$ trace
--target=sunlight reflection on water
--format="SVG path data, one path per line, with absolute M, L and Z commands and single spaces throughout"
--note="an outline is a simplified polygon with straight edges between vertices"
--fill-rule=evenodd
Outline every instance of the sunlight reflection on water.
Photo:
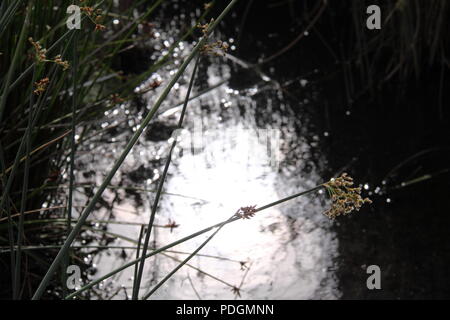
M 298 165 L 310 150 L 310 145 L 291 128 L 298 125 L 290 116 L 271 109 L 271 105 L 278 95 L 267 92 L 266 106 L 257 105 L 252 96 L 258 92 L 258 87 L 253 85 L 251 94 L 242 94 L 225 84 L 189 103 L 184 129 L 165 184 L 165 191 L 174 195 L 162 195 L 155 223 L 162 225 L 174 220 L 179 227 L 172 229 L 153 228 L 153 239 L 156 246 L 161 246 L 228 218 L 240 207 L 250 205 L 261 206 L 297 192 L 311 188 L 322 181 L 314 167 L 306 174 L 298 170 Z M 231 299 L 235 297 L 230 286 L 242 287 L 240 293 L 243 299 L 335 299 L 339 297 L 333 264 L 337 254 L 337 239 L 330 229 L 331 223 L 321 213 L 325 210 L 318 198 L 303 197 L 258 213 L 253 219 L 235 222 L 225 227 L 200 253 L 214 257 L 197 256 L 153 295 L 154 299 L 197 299 L 197 294 L 203 299 Z M 157 158 L 165 159 L 168 149 L 167 139 L 159 142 L 147 141 L 141 137 L 112 183 L 122 183 L 131 172 Z M 153 194 L 144 192 L 141 206 L 123 192 L 117 191 L 124 199 L 111 210 L 116 220 L 147 223 Z M 100 183 L 105 172 L 124 145 L 130 135 L 119 131 L 114 146 L 101 146 L 101 157 L 92 153 L 81 159 L 88 169 L 95 171 L 95 180 Z M 178 260 L 187 256 L 180 253 L 168 253 L 147 260 L 141 295 L 175 267 Z M 257 108 L 267 108 L 273 122 L 265 128 L 281 130 L 281 139 L 269 153 L 265 144 L 256 138 L 250 149 L 247 143 L 249 136 L 255 138 L 257 128 L 255 114 Z M 166 111 L 156 120 L 171 125 L 179 117 L 180 107 L 169 109 L 183 99 L 192 66 L 187 71 L 177 90 L 173 90 L 164 106 Z M 135 250 L 125 249 L 125 255 L 117 251 L 98 254 L 94 259 L 98 269 L 97 275 L 102 275 L 134 258 Z M 207 83 L 211 86 L 229 76 L 230 70 L 227 65 L 212 63 L 206 71 Z M 127 225 L 110 225 L 107 230 L 137 241 L 140 227 Z M 202 127 L 202 148 L 193 154 L 188 150 L 191 134 L 199 122 Z M 115 286 L 123 285 L 130 295 L 134 268 L 129 268 L 113 279 Z M 205 240 L 206 234 L 172 249 L 190 253 Z M 286 159 L 286 144 L 296 146 L 288 150 L 290 159 L 296 159 L 288 165 L 270 163 L 274 154 Z M 147 108 L 152 106 L 157 94 L 152 92 L 145 95 Z M 113 202 L 115 195 L 108 189 L 103 199 Z M 118 239 L 113 245 L 136 245 L 124 239 Z M 99 209 L 96 217 L 109 217 L 107 209 Z M 149 185 L 149 179 L 141 188 L 155 189 L 155 183 Z M 109 119 L 119 118 L 123 115 L 112 112 Z M 184 42 L 183 50 L 177 52 L 188 52 L 190 46 Z M 80 194 L 76 201 L 84 204 L 85 198 Z M 161 173 L 161 165 L 151 175 Z M 167 82 L 168 75 L 157 75 Z M 121 293 L 114 298 L 123 299 L 125 294 Z M 238 261 L 246 262 L 244 268 Z

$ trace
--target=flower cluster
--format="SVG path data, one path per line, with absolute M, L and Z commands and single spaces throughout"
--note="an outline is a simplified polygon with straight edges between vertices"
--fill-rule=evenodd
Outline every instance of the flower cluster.
M 200 51 L 204 54 L 206 55 L 211 54 L 218 56 L 224 56 L 229 47 L 227 43 L 220 40 L 217 41 L 212 43 L 208 43 L 203 46 Z
M 106 27 L 100 23 L 104 17 L 101 15 L 102 11 L 101 9 L 94 10 L 94 8 L 86 6 L 84 7 L 80 7 L 80 10 L 84 13 L 85 13 L 88 18 L 95 24 L 95 31 L 99 30 L 102 31 L 106 29 Z
M 36 53 L 36 57 L 39 62 L 47 61 L 46 58 L 46 54 L 47 50 L 44 48 L 42 48 L 41 43 L 40 45 L 39 41 L 34 41 L 32 37 L 29 37 L 28 39 L 31 44 L 32 44 L 34 48 Z
M 110 105 L 113 106 L 120 103 L 124 102 L 125 100 L 122 98 L 116 93 L 110 95 Z
M 53 60 L 53 62 L 63 67 L 63 70 L 67 70 L 70 66 L 68 62 L 69 61 L 63 61 L 61 57 L 61 55 L 57 55 Z
M 47 59 L 46 52 L 47 54 L 47 49 L 43 48 L 39 42 L 40 41 L 34 41 L 32 37 L 28 38 L 28 39 L 33 46 L 35 50 L 37 62 L 50 62 L 55 63 L 63 67 L 63 70 L 67 70 L 70 66 L 68 62 L 63 60 L 62 59 L 61 55 L 57 55 L 52 59 Z
M 199 23 L 197 24 L 197 28 L 198 28 L 202 31 L 203 35 L 207 35 L 209 28 L 210 24 L 214 21 L 214 19 L 210 19 L 212 20 L 208 23 L 204 24 L 203 25 Z
M 169 221 L 166 225 L 163 226 L 166 228 L 170 228 L 170 232 L 172 232 L 174 228 L 175 228 L 179 227 L 179 223 L 178 225 L 174 220 L 173 222 L 170 218 Z
M 218 56 L 223 56 L 228 49 L 229 47 L 227 43 L 219 40 L 218 41 L 210 43 L 205 44 L 200 50 L 201 53 L 206 54 L 212 54 Z M 205 38 L 208 34 L 210 25 L 214 22 L 213 18 L 209 23 L 203 24 L 197 24 L 197 28 L 199 28 L 202 32 Z
M 47 86 L 50 81 L 49 82 L 49 78 L 46 77 L 36 82 L 35 83 L 36 88 L 33 92 L 37 95 L 39 95 L 46 90 Z
M 353 179 L 344 172 L 340 177 L 331 179 L 329 182 L 322 184 L 326 188 L 330 195 L 332 200 L 332 204 L 331 208 L 324 213 L 327 216 L 331 219 L 333 219 L 340 215 L 346 215 L 350 213 L 355 210 L 358 211 L 364 203 L 373 203 L 369 198 L 361 198 L 361 187 L 353 187 Z
M 255 215 L 256 211 L 256 205 L 252 206 L 248 206 L 239 208 L 235 214 L 238 217 L 244 219 L 249 219 Z

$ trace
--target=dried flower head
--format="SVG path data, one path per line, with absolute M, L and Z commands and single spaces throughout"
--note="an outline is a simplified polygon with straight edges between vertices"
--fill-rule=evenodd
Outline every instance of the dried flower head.
M 208 43 L 203 46 L 200 51 L 202 53 L 206 55 L 210 54 L 218 56 L 224 56 L 229 47 L 227 43 L 220 40 L 217 41 L 212 43 Z
M 236 296 L 241 297 L 240 290 L 241 289 L 235 286 L 233 286 L 231 290 Z
M 80 10 L 89 16 L 93 15 L 94 11 L 94 8 L 86 6 L 82 7 L 80 7 Z
M 40 45 L 39 41 L 34 41 L 32 37 L 29 37 L 28 39 L 29 41 L 33 46 L 35 50 L 37 60 L 40 62 L 46 61 L 46 54 L 47 50 L 44 48 L 42 48 L 41 43 Z
M 215 20 L 213 19 L 211 19 L 211 21 L 209 23 L 203 24 L 198 23 L 197 25 L 197 29 L 198 28 L 202 31 L 203 35 L 207 35 L 210 24 Z
M 240 264 L 240 268 L 242 271 L 248 269 L 249 267 L 247 266 L 247 262 L 245 261 L 241 261 L 239 262 Z
M 96 23 L 98 24 L 95 24 L 95 31 L 102 31 L 106 29 L 106 27 L 104 25 L 100 24 Z
M 327 215 L 331 219 L 333 219 L 340 215 L 346 215 L 350 213 L 355 210 L 358 211 L 364 203 L 373 203 L 369 198 L 362 198 L 360 194 L 361 194 L 361 187 L 353 187 L 353 179 L 344 172 L 340 177 L 336 178 L 332 178 L 329 182 L 322 184 L 326 188 L 330 195 L 332 200 L 332 207 L 323 214 Z
M 49 82 L 49 78 L 46 77 L 36 82 L 35 83 L 36 88 L 33 92 L 37 95 L 39 95 L 46 90 L 47 86 Z
M 103 18 L 101 9 L 98 9 L 94 10 L 94 8 L 86 6 L 82 7 L 80 7 L 80 10 L 84 13 L 85 13 L 88 18 L 94 23 L 95 27 L 94 31 L 102 31 L 106 29 L 106 26 L 100 23 L 101 22 Z
M 162 83 L 162 81 L 156 80 L 152 81 L 149 85 L 148 88 L 152 90 L 158 88 Z
M 173 222 L 170 218 L 169 221 L 165 226 L 164 224 L 164 227 L 169 228 L 170 228 L 170 232 L 172 232 L 174 228 L 175 228 L 179 227 L 179 223 L 178 225 L 174 220 Z
M 123 102 L 126 101 L 122 98 L 116 93 L 110 95 L 110 104 L 113 105 L 115 105 Z
M 28 39 L 33 46 L 35 50 L 35 55 L 38 62 L 52 62 L 57 64 L 63 67 L 64 70 L 67 70 L 70 66 L 68 62 L 69 61 L 66 61 L 62 60 L 61 55 L 57 55 L 52 59 L 47 59 L 46 55 L 47 51 L 44 47 L 43 49 L 39 41 L 34 41 L 32 37 L 28 38 Z
M 70 66 L 68 62 L 69 61 L 63 61 L 61 57 L 61 55 L 57 55 L 53 60 L 53 62 L 54 62 L 59 65 L 63 67 L 63 70 L 67 70 Z
M 256 205 L 252 206 L 248 206 L 239 208 L 235 214 L 238 217 L 244 219 L 249 219 L 255 215 L 256 211 Z

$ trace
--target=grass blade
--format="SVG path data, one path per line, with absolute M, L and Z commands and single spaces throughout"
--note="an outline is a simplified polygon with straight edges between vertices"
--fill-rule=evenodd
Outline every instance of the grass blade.
M 198 248 L 185 259 L 167 275 L 149 292 L 141 299 L 146 300 L 157 290 L 170 278 L 182 267 L 192 258 L 211 240 L 222 228 L 224 226 L 235 216 L 233 215 L 227 220 L 222 223 L 213 234 L 210 235 Z
M 79 221 L 73 228 L 60 251 L 55 258 L 32 298 L 33 300 L 40 299 L 53 274 L 62 261 L 71 244 L 81 229 L 82 226 L 100 198 L 102 194 L 109 184 L 113 177 L 120 167 L 128 154 L 137 141 L 144 130 L 146 128 L 156 112 L 167 96 L 172 88 L 183 73 L 193 58 L 206 42 L 207 38 L 233 6 L 238 0 L 232 0 L 210 27 L 206 35 L 200 40 L 172 78 L 161 94 L 155 104 L 147 115 L 126 146 L 125 149 L 116 161 L 113 167 L 95 194 L 87 207 L 80 216 Z
M 176 137 L 173 142 L 167 158 L 163 172 L 159 182 L 152 209 L 142 250 L 141 261 L 139 265 L 139 270 L 137 274 L 137 278 L 133 290 L 132 300 L 136 300 L 138 296 L 143 270 L 145 263 L 145 256 L 147 252 L 149 242 L 152 228 L 163 186 L 165 181 L 172 157 L 172 153 L 177 143 Z M 200 59 L 200 55 L 198 55 L 194 67 L 189 84 L 184 103 L 182 111 L 180 117 L 177 128 L 181 130 L 184 118 L 184 117 L 193 85 L 198 65 Z
M 239 216 L 234 216 L 227 220 L 218 223 L 203 229 L 194 233 L 155 250 L 147 254 L 146 254 L 145 258 L 148 258 L 162 252 L 175 246 L 199 236 L 214 229 L 241 219 Z M 99 278 L 100 279 L 95 280 L 76 291 L 67 296 L 65 299 L 71 299 L 81 293 L 91 288 L 106 279 L 122 271 L 127 268 L 136 264 L 140 262 L 140 258 L 129 262 Z M 318 189 L 324 188 L 322 184 L 311 189 L 304 191 L 298 193 L 276 201 L 255 209 L 255 213 L 259 212 L 274 206 L 293 199 L 320 190 Z

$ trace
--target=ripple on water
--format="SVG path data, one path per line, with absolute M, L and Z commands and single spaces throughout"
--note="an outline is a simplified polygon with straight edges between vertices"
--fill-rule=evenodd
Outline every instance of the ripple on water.
M 274 103 L 283 104 L 275 90 L 264 90 L 264 99 L 254 99 L 258 94 L 258 86 L 254 84 L 246 90 L 237 91 L 224 85 L 190 102 L 184 126 L 165 185 L 166 194 L 162 196 L 156 219 L 156 224 L 166 224 L 171 220 L 180 226 L 171 230 L 154 228 L 153 239 L 158 247 L 227 218 L 242 206 L 255 205 L 260 206 L 314 186 L 322 181 L 317 168 L 309 163 L 307 172 L 298 169 L 306 163 L 311 147 L 298 133 L 299 124 L 291 115 L 272 108 Z M 196 291 L 203 299 L 229 299 L 235 297 L 229 285 L 241 287 L 241 298 L 248 299 L 333 299 L 340 297 L 333 269 L 337 251 L 337 241 L 330 227 L 331 223 L 320 213 L 324 211 L 322 203 L 316 197 L 303 197 L 263 211 L 250 220 L 238 221 L 226 226 L 200 253 L 224 259 L 196 256 L 153 296 L 157 299 L 197 299 Z M 113 180 L 113 184 L 126 183 L 130 172 L 135 173 L 137 167 L 146 171 L 141 188 L 155 189 L 154 170 L 160 168 L 164 161 L 159 161 L 155 167 L 149 166 L 157 154 L 163 159 L 169 150 L 165 130 L 154 139 L 140 139 Z M 124 190 L 106 190 L 104 200 L 111 201 L 118 195 L 122 200 L 111 209 L 115 219 L 147 223 L 153 193 L 142 193 L 139 202 Z M 147 260 L 142 293 L 168 273 L 178 262 L 172 259 L 183 259 L 186 255 L 178 253 L 166 253 L 173 258 L 161 255 Z M 180 107 L 171 108 L 183 99 L 192 65 L 178 88 L 163 106 L 167 111 L 160 114 L 157 120 L 159 127 L 170 128 L 179 115 Z M 87 170 L 95 170 L 97 183 L 101 182 L 103 173 L 111 166 L 111 146 L 102 146 L 103 155 L 88 154 L 82 161 Z M 99 254 L 95 259 L 99 276 L 123 264 L 123 251 L 115 254 Z M 206 83 L 211 86 L 229 76 L 230 67 L 213 63 L 205 71 Z M 140 228 L 136 226 L 113 224 L 107 230 L 137 240 Z M 206 239 L 205 234 L 172 249 L 191 253 Z M 122 150 L 131 133 L 126 121 L 122 121 L 122 133 L 118 134 L 114 147 Z M 132 284 L 133 268 L 129 268 L 115 279 L 117 286 L 123 285 L 129 289 Z M 145 96 L 147 106 L 151 106 L 158 95 L 153 92 Z M 269 112 L 261 123 L 256 124 L 255 115 L 259 112 Z M 133 250 L 125 249 L 125 260 L 132 260 L 135 254 Z M 167 69 L 165 75 L 160 70 L 159 74 L 166 84 L 172 70 Z M 189 44 L 185 43 L 176 54 L 181 56 L 189 50 Z M 95 213 L 97 217 L 107 217 L 110 213 L 104 208 Z M 120 238 L 113 245 L 134 245 Z M 265 141 L 262 129 L 273 129 Z M 119 118 L 127 115 L 112 112 L 109 116 Z M 85 199 L 79 195 L 77 201 L 84 203 Z M 124 298 L 119 294 L 116 298 Z

